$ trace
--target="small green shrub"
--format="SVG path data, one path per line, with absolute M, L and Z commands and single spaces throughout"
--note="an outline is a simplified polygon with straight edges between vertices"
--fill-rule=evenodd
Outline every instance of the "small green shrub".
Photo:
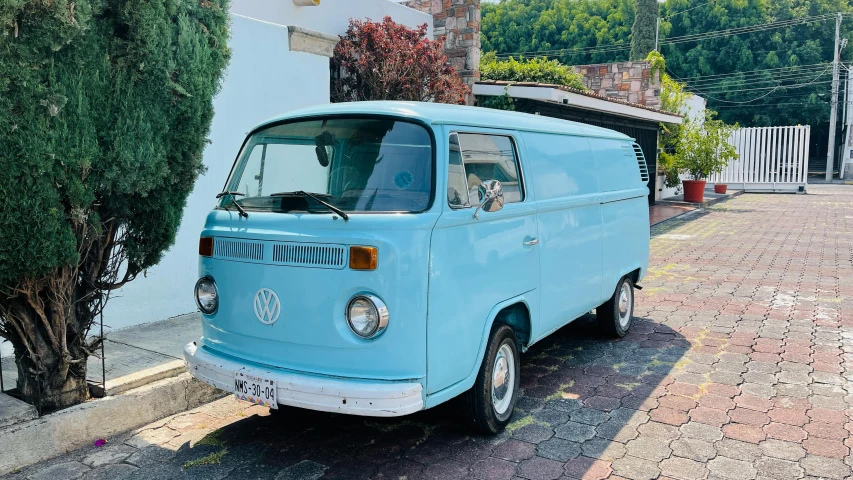
M 534 82 L 546 84 L 562 85 L 581 90 L 586 90 L 580 75 L 573 72 L 571 67 L 563 64 L 556 60 L 549 60 L 545 58 L 537 58 L 518 61 L 511 57 L 506 60 L 499 60 L 494 52 L 489 52 L 482 57 L 480 64 L 481 79 L 486 80 L 517 82 Z
M 733 132 L 738 128 L 738 124 L 730 125 L 720 120 L 715 119 L 716 113 L 707 109 L 704 122 L 687 121 L 682 127 L 677 143 L 675 156 L 675 164 L 679 170 L 683 170 L 694 180 L 707 179 L 710 175 L 721 172 L 731 160 L 738 158 L 736 148 L 727 141 Z

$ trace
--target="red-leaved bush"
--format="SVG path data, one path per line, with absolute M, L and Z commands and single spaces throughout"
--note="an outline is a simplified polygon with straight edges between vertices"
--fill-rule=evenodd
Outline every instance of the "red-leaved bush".
M 442 48 L 442 42 L 428 39 L 426 24 L 412 30 L 395 22 L 388 16 L 381 22 L 351 20 L 348 30 L 336 47 L 332 61 L 333 69 L 340 72 L 339 78 L 333 78 L 331 89 L 333 102 L 376 100 L 430 101 L 443 103 L 464 104 L 468 88 L 449 64 Z

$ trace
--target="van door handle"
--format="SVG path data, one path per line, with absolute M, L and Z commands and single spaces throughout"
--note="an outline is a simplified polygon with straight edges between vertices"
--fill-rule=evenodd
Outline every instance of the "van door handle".
M 535 238 L 528 241 L 524 241 L 522 245 L 529 246 L 539 245 L 539 240 Z

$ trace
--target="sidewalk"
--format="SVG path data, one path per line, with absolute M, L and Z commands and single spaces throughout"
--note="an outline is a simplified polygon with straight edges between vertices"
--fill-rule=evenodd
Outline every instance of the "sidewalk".
M 111 438 L 158 420 L 208 403 L 223 397 L 225 393 L 195 380 L 187 372 L 181 357 L 184 344 L 199 338 L 201 323 L 197 313 L 114 331 L 107 334 L 105 345 L 105 369 L 101 368 L 100 358 L 89 358 L 89 380 L 99 382 L 106 373 L 106 396 L 97 394 L 93 400 L 39 417 L 34 407 L 0 392 L 0 475 L 65 454 L 104 438 Z M 13 358 L 5 358 L 3 362 L 5 388 L 15 388 L 15 375 Z M 80 477 L 74 472 L 60 471 L 40 478 L 72 479 Z M 111 472 L 106 478 L 118 478 Z
M 731 190 L 724 194 L 718 194 L 713 192 L 713 187 L 706 188 L 703 203 L 693 203 L 684 201 L 683 195 L 679 195 L 657 200 L 655 205 L 649 206 L 650 225 L 653 226 L 670 219 L 701 208 L 706 208 L 712 205 L 729 200 L 744 193 L 742 190 Z
M 140 372 L 159 372 L 158 378 L 148 378 L 148 381 L 164 378 L 170 369 L 183 371 L 183 346 L 201 336 L 201 325 L 200 314 L 193 313 L 164 320 L 126 328 L 107 333 L 104 346 L 106 377 L 108 390 L 112 387 L 112 392 L 120 391 L 126 387 L 142 386 L 139 377 Z M 16 386 L 17 372 L 13 357 L 6 357 L 1 359 L 4 390 L 11 390 Z M 88 378 L 91 382 L 100 383 L 103 377 L 101 359 L 93 356 L 88 359 Z

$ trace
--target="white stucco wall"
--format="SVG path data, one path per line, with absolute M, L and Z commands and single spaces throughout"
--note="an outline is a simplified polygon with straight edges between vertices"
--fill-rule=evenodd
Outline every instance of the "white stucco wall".
M 294 25 L 333 35 L 342 35 L 346 31 L 350 18 L 380 21 L 386 16 L 390 16 L 395 22 L 414 27 L 427 23 L 428 27 L 428 38 L 432 38 L 432 17 L 428 15 L 388 0 L 322 0 L 318 7 L 296 7 L 291 0 L 232 0 L 231 13 L 237 14 L 281 25 Z
M 706 98 L 693 94 L 686 99 L 686 117 L 693 121 L 703 121 L 706 107 Z
M 288 50 L 287 25 L 297 26 L 333 35 L 341 35 L 346 31 L 350 18 L 381 20 L 387 14 L 397 22 L 413 27 L 426 23 L 432 25 L 432 17 L 386 0 L 323 0 L 318 7 L 297 7 L 289 0 L 232 0 L 232 57 L 222 89 L 214 102 L 215 115 L 210 136 L 212 142 L 203 155 L 207 173 L 199 178 L 187 204 L 175 245 L 163 256 L 162 262 L 114 294 L 105 311 L 105 323 L 112 328 L 119 328 L 163 319 L 196 311 L 192 290 L 197 279 L 198 238 L 206 216 L 215 203 L 214 195 L 221 190 L 246 133 L 261 121 L 290 110 L 329 102 L 329 58 Z

